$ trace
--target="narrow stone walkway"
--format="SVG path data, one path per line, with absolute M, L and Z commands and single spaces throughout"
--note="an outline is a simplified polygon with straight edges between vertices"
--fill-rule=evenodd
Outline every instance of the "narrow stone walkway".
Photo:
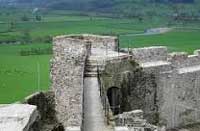
M 104 116 L 103 109 L 101 102 L 99 90 L 97 77 L 85 77 L 84 80 L 84 113 L 83 130 L 86 131 L 110 131 L 112 130 L 108 128 L 105 122 Z

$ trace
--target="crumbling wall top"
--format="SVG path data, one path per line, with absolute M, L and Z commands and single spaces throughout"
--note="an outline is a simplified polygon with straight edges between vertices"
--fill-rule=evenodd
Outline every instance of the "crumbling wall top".
M 167 47 L 161 46 L 152 46 L 154 47 L 137 48 L 131 49 L 130 52 L 132 56 L 132 57 L 136 62 L 141 63 L 150 63 L 154 62 L 165 61 L 171 63 L 172 66 L 176 68 L 181 68 L 195 66 L 200 66 L 200 50 L 196 50 L 195 49 L 194 54 L 190 55 L 188 53 L 184 52 L 174 52 L 169 54 L 167 50 Z
M 184 52 L 176 52 L 169 54 L 168 59 L 172 64 L 174 67 L 181 68 L 193 66 L 200 66 L 200 50 L 196 50 L 195 49 L 194 54 L 190 55 L 187 54 L 189 53 Z
M 150 62 L 159 61 L 166 61 L 167 59 L 167 53 L 168 55 L 167 47 L 161 46 L 156 46 L 152 47 L 138 48 L 135 48 L 131 50 L 131 54 L 133 55 L 133 59 L 140 63 Z
M 113 36 L 103 36 L 88 34 L 84 34 L 80 35 L 76 34 L 71 34 L 73 35 L 68 35 L 58 36 L 53 39 L 55 41 L 62 41 L 63 39 L 73 41 L 82 42 L 89 43 L 91 44 L 91 48 L 100 48 L 102 49 L 115 50 L 113 51 L 117 50 L 118 46 L 118 38 Z

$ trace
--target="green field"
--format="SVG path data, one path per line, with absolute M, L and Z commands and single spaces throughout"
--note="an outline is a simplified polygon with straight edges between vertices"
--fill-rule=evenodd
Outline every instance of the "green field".
M 155 46 L 167 46 L 170 53 L 171 52 L 173 51 L 178 52 L 176 51 L 184 52 L 182 51 L 187 52 L 190 54 L 192 54 L 194 50 L 199 49 L 200 49 L 200 30 L 186 30 L 186 31 L 182 29 L 176 29 L 172 31 L 167 33 L 157 35 L 139 36 L 131 37 L 133 36 L 124 36 L 120 37 L 121 46 L 124 47 L 132 47 L 132 48 L 136 47 Z
M 49 78 L 49 60 L 51 56 L 49 55 L 44 55 L 36 56 L 38 55 L 30 56 L 20 56 L 18 52 L 22 49 L 35 48 L 46 48 L 44 47 L 49 46 L 51 45 L 43 44 L 35 44 L 33 45 L 4 45 L 0 46 L 0 79 L 0 97 L 0 103 L 9 103 L 21 100 L 26 96 L 39 90 L 47 90 L 49 86 L 50 81 Z
M 48 39 L 53 36 L 73 33 L 77 34 L 84 33 L 88 33 L 108 35 L 118 35 L 120 39 L 120 47 L 139 47 L 157 45 L 161 45 L 168 46 L 170 51 L 185 51 L 192 53 L 194 49 L 200 48 L 200 30 L 196 29 L 175 29 L 172 31 L 164 34 L 143 36 L 135 36 L 135 34 L 144 33 L 144 30 L 150 28 L 163 27 L 167 27 L 167 20 L 155 18 L 152 20 L 145 20 L 141 22 L 136 19 L 117 19 L 93 16 L 82 16 L 65 11 L 54 11 L 42 15 L 42 21 L 35 21 L 30 13 L 30 12 L 25 11 L 31 20 L 27 21 L 21 21 L 20 19 L 25 13 L 15 13 L 11 11 L 10 15 L 0 14 L 0 42 L 5 44 L 0 44 L 0 103 L 9 103 L 22 100 L 26 96 L 39 90 L 48 90 L 50 85 L 49 72 L 49 61 L 51 57 L 51 54 L 36 55 L 20 56 L 20 51 L 24 50 L 52 48 L 51 41 Z M 200 24 L 196 23 L 188 23 L 183 27 L 195 28 L 199 28 Z M 12 41 L 22 42 L 24 44 L 16 45 L 9 45 L 4 43 Z M 183 26 L 175 23 L 170 27 Z M 12 29 L 10 29 L 11 21 L 14 21 Z

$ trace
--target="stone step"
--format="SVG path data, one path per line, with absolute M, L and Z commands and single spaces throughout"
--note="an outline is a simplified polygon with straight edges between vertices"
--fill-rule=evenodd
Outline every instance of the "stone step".
M 99 71 L 103 71 L 104 69 L 104 65 L 98 65 L 97 63 L 89 61 L 87 61 L 85 67 L 85 71 L 88 72 L 97 72 L 97 68 L 99 68 Z
M 86 65 L 85 70 L 90 72 L 97 71 L 98 68 L 100 70 L 98 71 L 103 71 L 105 69 L 102 67 L 97 68 L 96 66 L 87 66 Z
M 98 65 L 97 61 L 95 60 L 88 59 L 86 62 L 85 69 L 85 76 L 88 77 L 96 77 L 97 75 L 97 68 L 99 68 L 99 71 L 103 71 L 104 69 L 104 65 Z
M 99 61 L 95 60 L 87 59 L 87 62 L 96 63 Z
M 85 66 L 89 66 L 90 68 L 90 66 L 95 67 L 99 66 L 96 64 L 86 63 Z
M 97 63 L 87 62 L 86 61 L 86 66 L 97 66 L 98 64 Z
M 97 72 L 97 68 L 86 68 L 85 71 L 88 72 Z
M 106 64 L 104 62 L 100 61 L 95 61 L 87 60 L 86 63 L 86 65 L 99 65 Z
M 84 76 L 87 77 L 97 77 L 97 72 L 85 72 Z
M 102 71 L 106 68 L 102 66 L 96 67 L 98 66 L 85 66 L 85 69 L 89 71 L 91 70 L 92 71 L 97 71 L 97 69 L 100 71 Z

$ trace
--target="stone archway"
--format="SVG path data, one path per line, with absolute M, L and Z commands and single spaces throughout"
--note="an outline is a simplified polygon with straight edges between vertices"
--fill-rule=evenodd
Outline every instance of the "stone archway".
M 117 87 L 110 87 L 107 91 L 107 95 L 110 106 L 111 109 L 114 115 L 121 113 L 120 112 L 121 97 L 122 96 L 121 93 L 120 89 Z

